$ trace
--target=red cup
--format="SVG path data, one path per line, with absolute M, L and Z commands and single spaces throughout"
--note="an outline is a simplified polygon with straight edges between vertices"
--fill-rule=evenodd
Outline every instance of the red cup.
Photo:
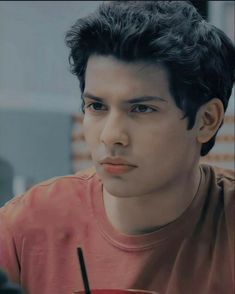
M 91 291 L 91 294 L 158 294 L 157 292 L 144 290 L 132 289 L 128 289 L 124 290 L 120 289 L 94 289 L 89 291 Z M 85 294 L 85 291 L 75 291 L 77 292 L 72 292 L 75 294 Z

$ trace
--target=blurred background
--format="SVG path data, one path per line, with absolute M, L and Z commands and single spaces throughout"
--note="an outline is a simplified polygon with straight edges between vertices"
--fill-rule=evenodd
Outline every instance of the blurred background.
M 68 50 L 64 42 L 65 33 L 77 18 L 84 16 L 92 12 L 102 1 L 0 1 L 0 140 L 0 206 L 14 196 L 22 193 L 33 185 L 49 178 L 73 173 L 84 168 L 91 166 L 90 154 L 86 147 L 81 129 L 82 115 L 80 111 L 80 93 L 78 81 L 69 71 L 68 58 Z M 234 92 L 233 92 L 226 116 L 224 125 L 220 131 L 216 145 L 213 150 L 203 161 L 223 167 L 234 168 Z M 227 33 L 230 38 L 234 40 L 234 1 L 192 1 L 204 17 Z

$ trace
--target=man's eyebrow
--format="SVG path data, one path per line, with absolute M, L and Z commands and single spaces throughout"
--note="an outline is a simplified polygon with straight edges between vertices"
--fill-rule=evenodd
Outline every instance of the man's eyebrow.
M 155 101 L 166 102 L 168 101 L 160 97 L 156 96 L 140 96 L 142 97 L 138 97 L 127 100 L 126 102 L 132 104 L 137 103 L 151 101 Z
M 167 103 L 168 101 L 160 97 L 156 96 L 139 96 L 141 97 L 137 97 L 126 100 L 125 103 L 133 104 L 138 103 L 150 101 L 156 101 L 165 102 Z M 89 98 L 96 101 L 101 102 L 105 100 L 104 98 L 98 97 L 87 92 L 86 92 L 82 94 L 82 98 Z
M 91 94 L 87 92 L 86 92 L 82 94 L 82 99 L 87 98 L 97 101 L 102 102 L 104 99 L 101 98 Z

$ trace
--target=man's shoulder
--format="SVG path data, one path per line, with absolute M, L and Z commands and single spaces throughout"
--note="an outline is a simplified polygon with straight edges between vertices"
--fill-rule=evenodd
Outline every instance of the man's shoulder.
M 217 180 L 218 181 L 220 181 L 226 179 L 230 182 L 234 182 L 235 180 L 235 171 L 231 169 L 222 168 L 222 167 L 215 166 L 211 168 L 215 169 L 214 170 Z
M 39 183 L 33 187 L 31 188 L 37 188 L 55 185 L 58 184 L 64 184 L 68 183 L 69 184 L 73 182 L 79 183 L 80 182 L 86 181 L 92 178 L 96 175 L 96 171 L 94 167 L 92 167 L 87 169 L 79 171 L 74 174 L 62 176 L 54 177 Z
M 77 188 L 80 185 L 86 184 L 90 181 L 89 180 L 96 176 L 96 172 L 94 167 L 92 167 L 87 169 L 78 171 L 74 174 L 67 175 L 54 177 L 47 180 L 41 182 L 32 187 L 28 192 L 43 188 L 50 188 L 58 185 L 59 186 L 65 186 L 70 185 L 68 186 L 73 186 L 75 183 Z
M 206 177 L 209 176 L 213 178 L 218 185 L 221 182 L 225 181 L 231 184 L 234 184 L 235 178 L 235 172 L 234 170 L 221 167 L 217 166 L 214 166 L 206 164 L 202 164 L 200 165 L 206 176 Z
M 233 170 L 215 166 L 216 167 L 213 167 L 215 178 L 215 183 L 222 189 L 223 189 L 225 196 L 228 194 L 232 194 L 230 195 L 233 196 L 234 199 L 235 193 L 234 195 L 235 183 L 235 171 Z
M 235 171 L 231 169 L 228 169 L 216 166 L 212 166 L 203 164 L 202 167 L 204 171 L 206 177 L 208 181 L 209 188 L 210 194 L 213 194 L 213 196 L 218 195 L 218 199 L 219 199 L 223 198 L 223 201 L 225 206 L 233 204 L 234 206 L 235 200 Z
M 76 173 L 74 175 L 70 175 L 55 177 L 39 183 L 32 187 L 22 195 L 18 195 L 11 200 L 7 202 L 4 206 L 0 208 L 0 215 L 7 218 L 15 219 L 26 214 L 45 214 L 48 212 L 56 211 L 70 207 L 75 203 L 81 203 L 82 198 L 84 203 L 84 195 L 87 193 L 89 185 L 97 181 L 91 181 L 96 178 L 96 173 L 94 168 L 90 168 Z

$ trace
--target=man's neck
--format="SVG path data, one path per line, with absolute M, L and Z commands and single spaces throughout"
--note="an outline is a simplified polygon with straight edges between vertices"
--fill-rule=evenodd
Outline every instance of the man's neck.
M 168 187 L 164 190 L 162 190 L 157 193 L 135 197 L 116 197 L 107 192 L 104 187 L 103 196 L 104 204 L 107 216 L 113 226 L 119 231 L 126 234 L 135 235 L 153 232 L 175 220 L 189 207 L 197 192 L 200 182 L 201 175 L 199 167 L 190 177 L 183 178 L 174 186 Z

